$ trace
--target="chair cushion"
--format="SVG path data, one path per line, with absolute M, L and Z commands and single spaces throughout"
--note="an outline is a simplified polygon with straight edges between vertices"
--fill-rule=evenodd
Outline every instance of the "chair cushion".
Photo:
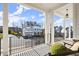
M 72 45 L 74 44 L 74 41 L 72 40 L 65 40 L 64 42 L 69 44 Z
M 74 41 L 72 40 L 66 40 L 63 42 L 65 46 L 66 47 L 70 49 L 74 44 Z
M 79 42 L 78 42 L 74 43 L 74 44 L 70 49 L 73 51 L 78 51 L 79 47 Z

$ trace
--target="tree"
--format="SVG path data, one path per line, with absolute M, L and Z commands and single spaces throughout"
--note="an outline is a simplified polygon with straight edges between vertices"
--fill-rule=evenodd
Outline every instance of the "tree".
M 73 38 L 73 29 L 71 25 L 71 38 Z
M 59 27 L 59 32 L 61 35 L 62 28 L 64 27 L 60 26 Z
M 69 36 L 69 27 L 66 27 L 66 35 L 67 33 L 66 38 L 70 37 Z
M 26 21 L 25 20 L 21 20 L 20 23 L 21 28 L 23 29 L 25 26 Z
M 58 31 L 57 33 L 58 26 L 55 26 L 54 29 L 55 37 L 59 36 L 58 35 Z
M 62 37 L 62 32 L 61 32 L 63 28 L 62 26 L 59 26 L 59 36 Z

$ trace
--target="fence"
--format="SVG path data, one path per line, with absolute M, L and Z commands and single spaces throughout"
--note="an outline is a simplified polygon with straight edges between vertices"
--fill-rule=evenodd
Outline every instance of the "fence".
M 21 35 L 20 37 L 12 36 L 10 37 L 9 38 L 9 53 L 10 55 L 16 53 L 20 52 L 29 48 L 31 48 L 35 46 L 40 44 L 45 43 L 45 41 L 44 37 L 33 37 L 26 39 L 24 39 Z

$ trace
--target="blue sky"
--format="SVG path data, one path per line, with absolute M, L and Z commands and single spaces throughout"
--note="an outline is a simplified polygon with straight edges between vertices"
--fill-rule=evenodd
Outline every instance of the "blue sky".
M 54 22 L 54 26 L 63 26 L 64 23 L 62 18 L 60 16 L 54 15 L 53 18 Z
M 0 5 L 0 10 L 1 12 L 3 8 L 1 2 Z
M 23 6 L 19 4 L 9 4 L 8 8 L 9 12 L 9 26 L 13 26 L 12 25 L 14 21 L 15 26 L 21 27 L 20 26 L 21 21 L 31 21 L 29 20 L 35 21 L 43 25 L 44 21 L 44 16 L 43 12 L 38 11 L 38 10 L 27 7 Z M 63 23 L 61 17 L 57 16 L 52 17 L 54 18 L 55 25 L 62 25 Z M 2 4 L 0 4 L 0 26 L 2 23 Z
M 44 20 L 44 15 L 43 15 L 43 12 L 41 12 L 37 10 L 17 4 L 9 4 L 8 10 L 9 9 L 9 14 L 12 16 L 9 16 L 10 17 L 10 19 L 9 19 L 11 22 L 9 22 L 11 26 L 12 19 L 13 19 L 13 22 L 15 22 L 16 23 L 16 27 L 17 25 L 20 26 L 20 19 L 22 21 L 24 20 L 24 21 L 31 21 L 32 20 L 32 21 L 35 21 L 42 24 Z M 11 19 L 11 17 L 13 18 Z M 14 19 L 15 17 L 16 19 Z M 17 19 L 17 20 L 16 19 Z

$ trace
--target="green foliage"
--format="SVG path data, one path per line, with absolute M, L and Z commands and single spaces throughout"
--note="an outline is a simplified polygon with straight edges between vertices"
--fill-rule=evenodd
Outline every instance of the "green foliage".
M 0 39 L 4 38 L 3 37 L 3 34 L 0 34 Z
M 11 34 L 11 30 L 9 28 L 8 33 Z
M 21 36 L 21 33 L 13 31 L 9 29 L 8 33 L 13 35 L 20 36 Z
M 50 51 L 52 55 L 57 55 L 64 54 L 70 51 L 69 49 L 68 49 L 63 45 L 59 43 L 57 43 L 53 44 L 50 48 Z
M 18 33 L 11 31 L 11 34 L 15 35 L 19 34 Z

